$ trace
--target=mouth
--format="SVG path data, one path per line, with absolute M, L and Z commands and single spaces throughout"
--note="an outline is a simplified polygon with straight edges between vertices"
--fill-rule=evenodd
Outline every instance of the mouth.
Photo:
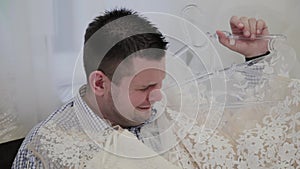
M 151 108 L 150 104 L 149 106 L 140 106 L 136 108 L 143 111 L 144 111 L 152 109 Z

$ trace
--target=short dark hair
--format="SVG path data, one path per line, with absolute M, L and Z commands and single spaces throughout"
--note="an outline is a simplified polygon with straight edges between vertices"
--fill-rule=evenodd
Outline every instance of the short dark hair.
M 91 72 L 98 70 L 102 71 L 111 80 L 114 73 L 119 64 L 130 55 L 137 53 L 136 57 L 143 57 L 149 59 L 159 60 L 164 57 L 168 42 L 166 42 L 165 38 L 160 31 L 145 18 L 130 10 L 122 8 L 120 9 L 115 9 L 111 11 L 107 11 L 102 15 L 96 17 L 93 22 L 91 22 L 86 30 L 84 42 L 84 67 L 88 78 Z M 154 53 L 142 52 L 145 49 L 154 49 L 162 49 L 160 50 L 154 50 Z

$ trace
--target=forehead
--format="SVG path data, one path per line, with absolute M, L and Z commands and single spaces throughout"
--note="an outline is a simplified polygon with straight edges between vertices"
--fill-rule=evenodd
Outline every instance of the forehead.
M 151 60 L 143 58 L 139 58 L 137 57 L 132 59 L 132 63 L 131 66 L 132 72 L 130 76 L 126 76 L 121 79 L 121 85 L 122 83 L 127 86 L 129 85 L 132 86 L 145 86 L 147 85 L 159 83 L 164 79 L 165 75 L 165 59 L 163 58 L 160 60 Z
M 136 57 L 132 59 L 133 73 L 133 74 L 137 74 L 148 70 L 156 70 L 165 71 L 165 59 L 164 57 L 159 60 L 151 60 L 144 58 Z

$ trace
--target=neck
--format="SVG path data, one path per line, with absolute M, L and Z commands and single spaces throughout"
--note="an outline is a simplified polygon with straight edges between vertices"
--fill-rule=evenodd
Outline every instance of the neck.
M 91 110 L 95 113 L 102 118 L 104 118 L 104 116 L 103 115 L 99 109 L 99 108 L 96 98 L 97 100 L 96 95 L 95 97 L 93 93 L 92 95 L 92 92 L 88 89 L 87 88 L 86 94 L 82 97 L 83 99 Z

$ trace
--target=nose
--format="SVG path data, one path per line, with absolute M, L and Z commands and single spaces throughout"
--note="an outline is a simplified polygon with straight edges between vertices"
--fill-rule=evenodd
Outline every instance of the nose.
M 152 104 L 156 102 L 161 100 L 162 98 L 162 94 L 160 89 L 156 89 L 152 90 L 149 94 L 149 102 Z

